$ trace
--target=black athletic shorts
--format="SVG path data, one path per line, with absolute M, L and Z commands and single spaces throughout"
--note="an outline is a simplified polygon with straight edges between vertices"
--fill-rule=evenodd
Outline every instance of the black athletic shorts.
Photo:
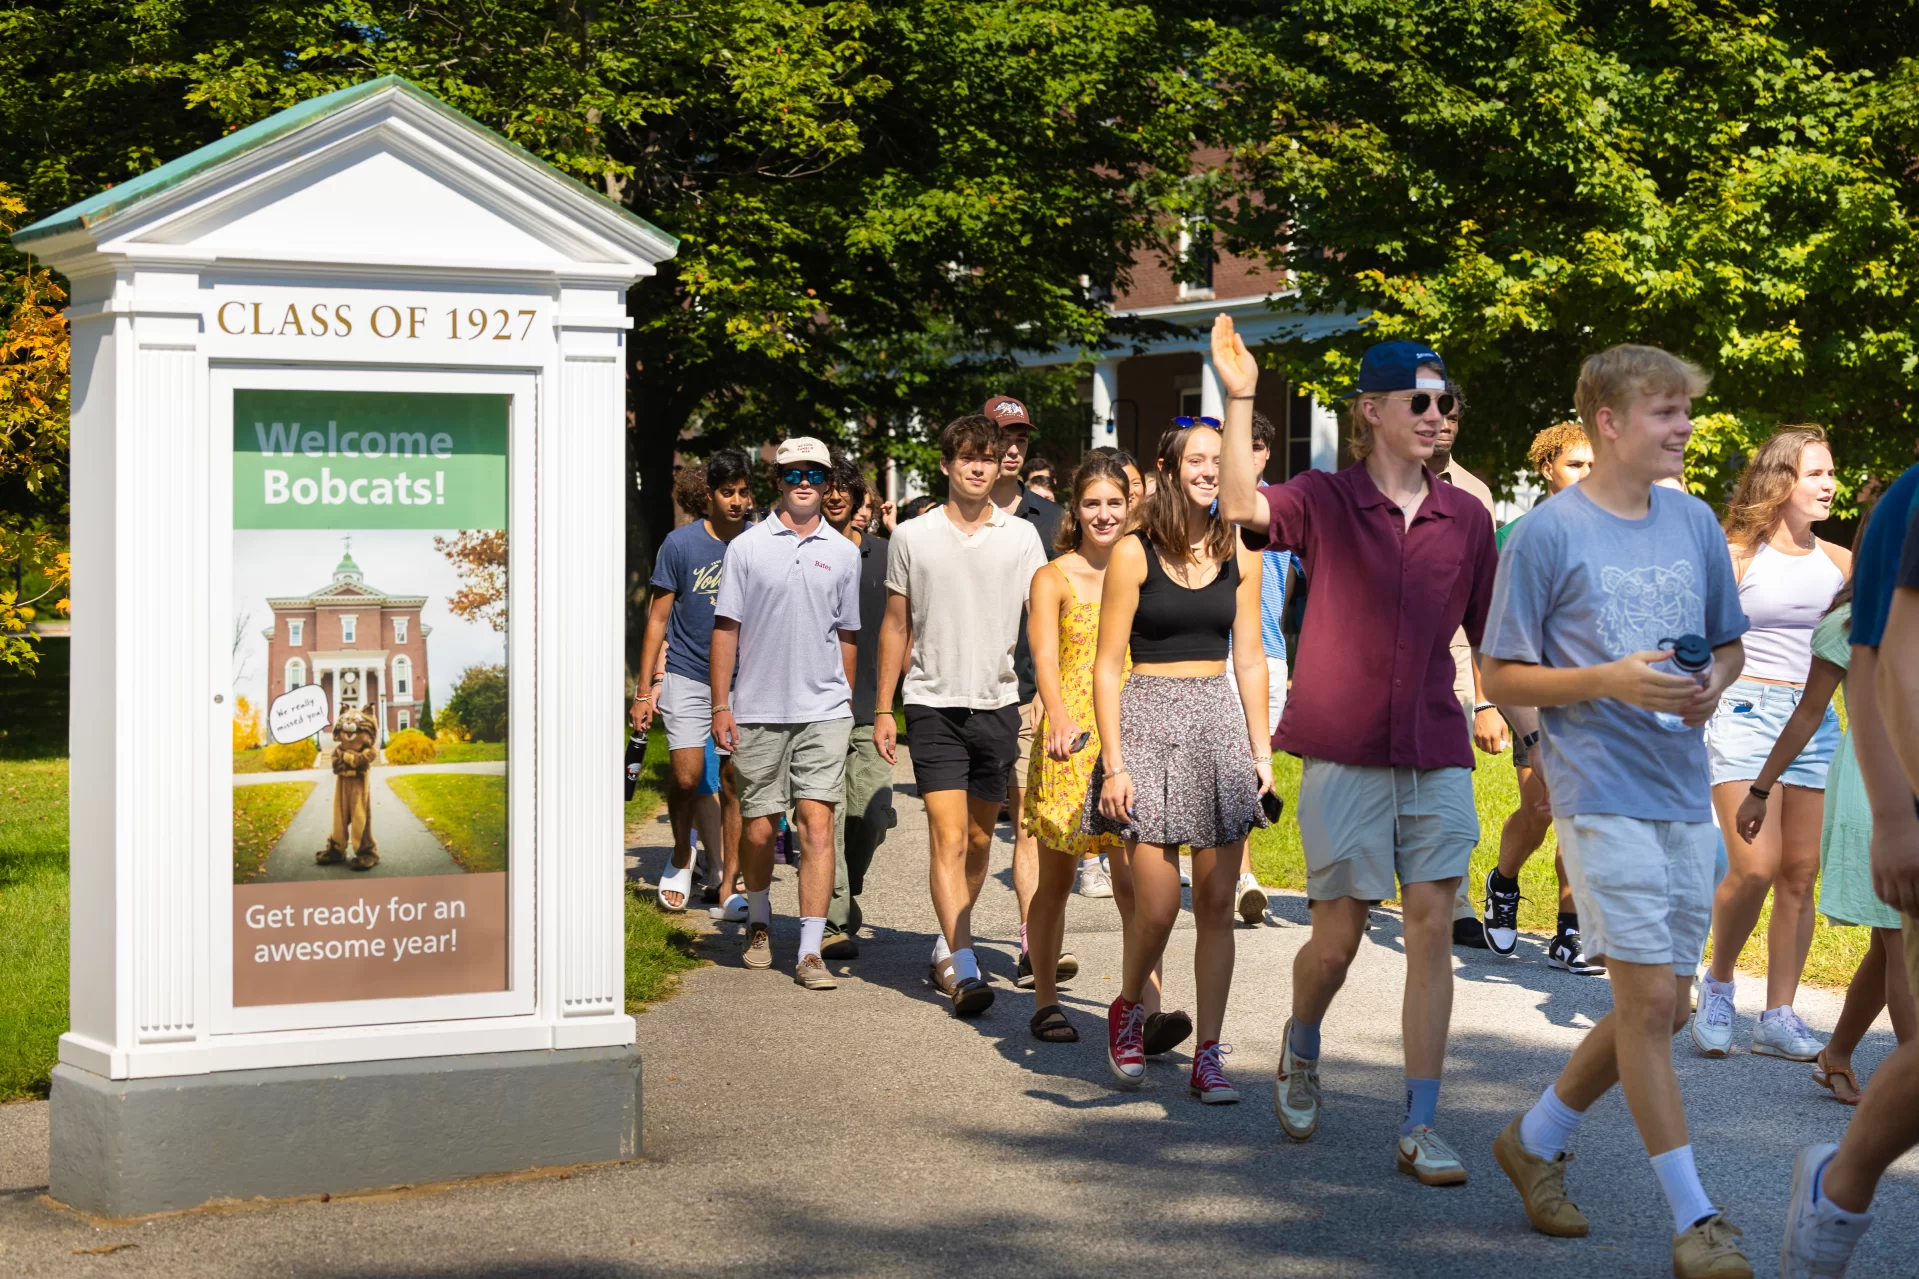
M 1005 799 L 1017 751 L 1021 723 L 1020 708 L 1015 704 L 991 710 L 937 707 L 907 704 L 904 709 L 917 788 L 922 796 L 933 791 L 965 789 L 974 798 L 997 801 Z

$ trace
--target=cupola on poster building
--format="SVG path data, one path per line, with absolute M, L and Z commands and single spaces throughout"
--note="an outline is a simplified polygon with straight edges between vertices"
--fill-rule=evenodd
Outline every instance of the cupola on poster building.
M 676 250 L 673 238 L 406 82 L 388 76 L 294 106 L 15 233 L 14 239 L 71 281 L 73 586 L 71 1010 L 51 1093 L 53 1197 L 112 1217 L 190 1207 L 214 1197 L 307 1194 L 637 1154 L 639 1051 L 623 992 L 622 766 L 626 294 Z M 283 1157 L 289 1130 L 310 1133 L 296 1161 Z

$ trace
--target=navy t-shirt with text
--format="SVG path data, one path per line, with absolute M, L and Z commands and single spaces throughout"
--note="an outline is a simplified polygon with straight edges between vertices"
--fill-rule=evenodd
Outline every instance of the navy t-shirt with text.
M 667 631 L 668 646 L 666 671 L 704 683 L 709 680 L 709 660 L 715 608 L 726 544 L 708 532 L 705 520 L 697 520 L 672 531 L 661 544 L 650 585 L 675 594 Z

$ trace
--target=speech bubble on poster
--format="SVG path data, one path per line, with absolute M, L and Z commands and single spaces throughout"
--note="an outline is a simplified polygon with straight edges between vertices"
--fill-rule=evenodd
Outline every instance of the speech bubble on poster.
M 320 685 L 308 684 L 275 698 L 269 709 L 268 722 L 272 739 L 278 743 L 291 743 L 315 736 L 328 723 L 328 698 Z

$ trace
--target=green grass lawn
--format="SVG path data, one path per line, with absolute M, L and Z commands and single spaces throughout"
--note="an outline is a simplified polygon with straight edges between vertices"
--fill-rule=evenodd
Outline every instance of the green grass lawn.
M 60 1035 L 68 1025 L 68 849 L 67 768 L 65 759 L 0 760 L 0 1099 L 46 1095 Z
M 506 757 L 506 743 L 477 742 L 436 742 L 435 763 L 453 763 L 503 761 Z
M 265 783 L 234 788 L 233 883 L 244 883 L 263 873 L 269 853 L 285 833 L 297 812 L 316 788 L 317 782 Z
M 507 863 L 507 820 L 506 779 L 502 776 L 455 773 L 424 773 L 388 778 L 388 786 L 425 823 L 465 871 L 472 873 L 504 871 Z

